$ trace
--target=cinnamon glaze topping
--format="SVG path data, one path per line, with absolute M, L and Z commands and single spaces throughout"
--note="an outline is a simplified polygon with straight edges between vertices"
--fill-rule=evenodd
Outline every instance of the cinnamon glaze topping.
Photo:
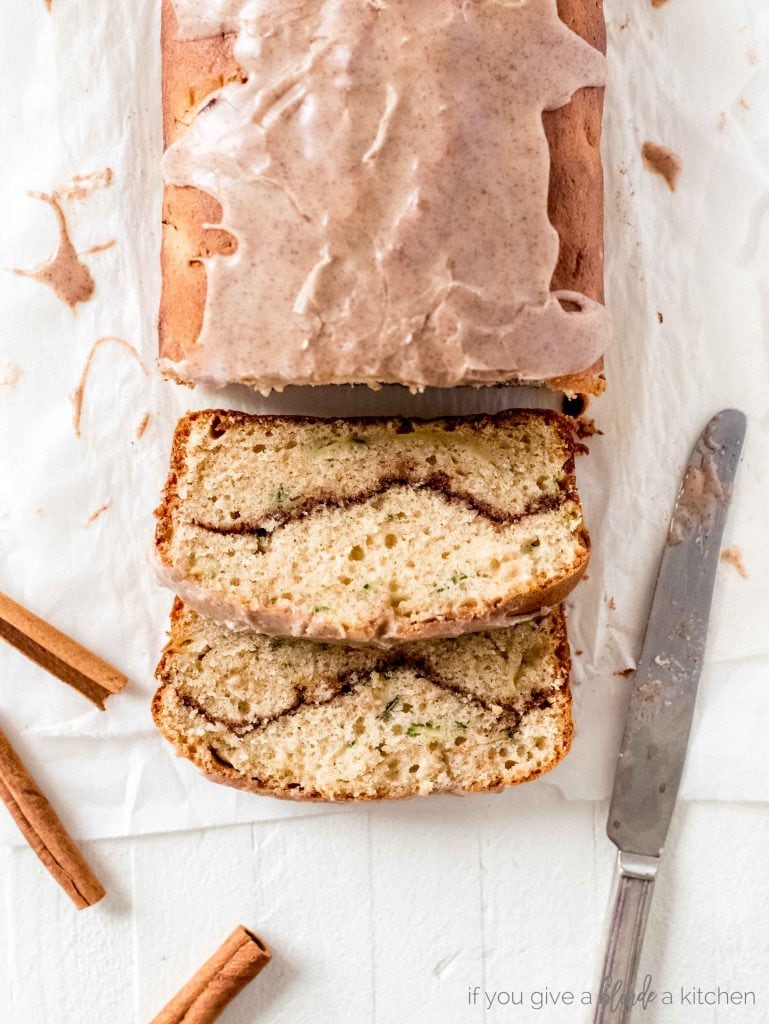
M 180 32 L 187 37 L 235 31 L 234 55 L 247 76 L 209 96 L 187 132 L 168 149 L 163 163 L 168 184 L 196 186 L 222 203 L 221 227 L 237 240 L 234 254 L 206 256 L 207 290 L 202 330 L 186 367 L 197 379 L 220 385 L 236 379 L 276 388 L 294 381 L 399 381 L 415 387 L 513 379 L 544 379 L 585 370 L 603 354 L 611 331 L 605 307 L 576 292 L 550 292 L 559 239 L 547 216 L 549 153 L 541 112 L 564 105 L 578 88 L 604 84 L 604 57 L 559 21 L 555 0 L 323 0 L 175 0 Z

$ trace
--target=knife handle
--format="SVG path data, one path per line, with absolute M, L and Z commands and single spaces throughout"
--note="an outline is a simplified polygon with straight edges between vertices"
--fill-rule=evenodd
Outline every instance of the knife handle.
M 635 1003 L 642 1000 L 644 994 L 635 992 L 636 974 L 651 901 L 659 858 L 620 852 L 618 858 L 618 872 L 614 903 L 611 914 L 606 951 L 602 968 L 593 1024 L 628 1024 Z

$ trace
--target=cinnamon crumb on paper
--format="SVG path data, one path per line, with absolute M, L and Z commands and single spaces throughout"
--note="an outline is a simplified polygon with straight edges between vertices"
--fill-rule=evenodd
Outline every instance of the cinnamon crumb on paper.
M 5 371 L 0 381 L 0 387 L 6 390 L 13 390 L 19 382 L 23 376 L 24 371 L 19 364 L 11 362 L 7 364 Z
M 81 437 L 81 425 L 85 393 L 91 367 L 96 352 L 104 344 L 111 343 L 125 350 L 136 360 L 145 376 L 149 375 L 147 369 L 133 345 L 121 338 L 113 336 L 102 336 L 95 341 L 87 357 L 79 383 L 71 396 L 73 407 L 73 424 L 76 437 Z
M 588 438 L 597 435 L 602 436 L 604 432 L 596 426 L 594 419 L 586 417 L 580 417 L 575 422 L 575 427 L 576 433 L 579 438 Z
M 732 546 L 723 550 L 720 557 L 721 561 L 733 567 L 743 579 L 747 579 L 748 575 L 744 564 L 741 549 L 737 546 Z
M 657 314 L 658 323 L 663 325 L 664 321 L 664 317 L 662 312 L 658 311 Z
M 660 8 L 666 4 L 669 0 L 651 0 L 652 7 L 656 9 Z
M 146 412 L 137 426 L 135 433 L 135 437 L 137 440 L 141 438 L 145 432 L 149 423 L 151 416 L 150 412 Z
M 613 673 L 614 676 L 623 677 L 629 677 L 636 671 L 633 667 L 622 670 L 618 670 Z
M 616 610 L 616 604 L 613 595 L 606 600 L 607 607 L 611 610 Z
M 86 528 L 98 519 L 112 504 L 112 500 L 110 499 L 98 508 L 89 516 L 83 526 Z
M 658 174 L 665 180 L 671 192 L 675 192 L 678 180 L 683 167 L 683 162 L 681 158 L 667 147 L 647 141 L 642 145 L 642 155 L 645 168 L 652 173 Z

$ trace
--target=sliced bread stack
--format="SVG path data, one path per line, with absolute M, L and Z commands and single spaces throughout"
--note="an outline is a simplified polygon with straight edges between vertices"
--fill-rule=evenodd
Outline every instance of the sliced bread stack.
M 399 419 L 326 420 L 206 411 L 186 415 L 177 426 L 164 499 L 158 511 L 156 547 L 159 575 L 176 593 L 169 643 L 158 667 L 153 717 L 166 737 L 212 779 L 257 792 L 298 799 L 333 800 L 392 798 L 432 792 L 494 790 L 532 778 L 553 767 L 569 749 L 571 733 L 568 648 L 560 603 L 586 570 L 589 548 L 574 477 L 574 444 L 568 421 L 554 413 L 519 411 L 490 416 L 423 421 Z

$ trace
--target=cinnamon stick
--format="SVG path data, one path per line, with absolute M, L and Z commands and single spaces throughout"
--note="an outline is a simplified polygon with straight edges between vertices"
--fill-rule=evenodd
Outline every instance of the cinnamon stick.
M 272 956 L 271 950 L 258 936 L 239 925 L 216 952 L 153 1020 L 150 1024 L 209 1024 L 216 1020 L 229 1002 L 268 964 Z
M 29 844 L 46 868 L 59 883 L 80 910 L 97 903 L 105 894 L 105 890 L 94 875 L 48 801 L 26 769 L 5 735 L 0 730 L 0 796 Z
M 0 636 L 46 670 L 77 690 L 102 710 L 107 697 L 122 690 L 128 678 L 112 666 L 4 594 L 0 593 Z

